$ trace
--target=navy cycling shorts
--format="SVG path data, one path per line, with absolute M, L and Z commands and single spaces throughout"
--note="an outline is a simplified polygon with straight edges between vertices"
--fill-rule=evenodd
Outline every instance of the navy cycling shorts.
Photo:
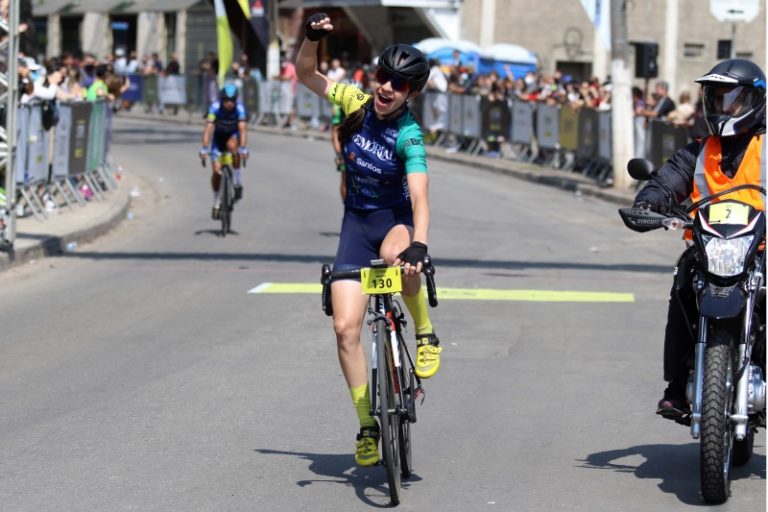
M 220 154 L 228 151 L 227 144 L 230 138 L 234 136 L 239 139 L 239 131 L 230 132 L 226 132 L 215 130 L 212 138 L 211 153 L 214 158 L 218 157 Z
M 334 264 L 334 270 L 351 270 L 369 266 L 371 260 L 380 258 L 380 250 L 382 242 L 391 229 L 399 224 L 413 227 L 413 215 L 410 202 L 401 206 L 371 210 L 364 210 L 345 208 L 342 224 L 339 244 Z

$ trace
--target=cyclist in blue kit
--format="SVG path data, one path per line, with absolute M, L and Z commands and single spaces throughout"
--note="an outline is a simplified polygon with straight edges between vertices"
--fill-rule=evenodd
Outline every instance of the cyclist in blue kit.
M 349 270 L 368 266 L 372 259 L 383 258 L 389 265 L 404 265 L 403 299 L 414 320 L 417 343 L 416 374 L 421 378 L 430 378 L 439 369 L 441 348 L 428 315 L 425 296 L 421 293 L 420 273 L 426 253 L 429 221 L 428 180 L 425 150 L 421 130 L 408 108 L 408 101 L 419 94 L 427 82 L 430 70 L 425 56 L 413 46 L 399 44 L 388 47 L 380 55 L 373 94 L 367 94 L 354 86 L 334 82 L 317 70 L 318 41 L 334 29 L 325 13 L 316 13 L 306 21 L 306 36 L 297 56 L 296 65 L 299 78 L 314 93 L 341 107 L 346 118 L 339 128 L 346 178 L 345 209 L 334 270 Z M 359 281 L 340 280 L 332 283 L 333 324 L 336 335 L 339 360 L 357 412 L 361 427 L 357 439 L 355 459 L 361 466 L 371 466 L 379 460 L 379 429 L 376 419 L 372 416 L 366 359 L 360 341 L 360 334 L 368 300 Z
M 224 151 L 232 154 L 232 167 L 234 171 L 234 196 L 235 202 L 242 197 L 243 189 L 241 181 L 240 166 L 241 160 L 248 159 L 247 140 L 247 116 L 243 104 L 237 100 L 238 96 L 238 88 L 232 84 L 228 84 L 220 89 L 220 100 L 210 105 L 203 136 L 202 148 L 198 154 L 203 161 L 210 154 L 212 162 L 212 171 L 211 184 L 213 189 L 214 201 L 212 216 L 214 220 L 219 219 L 220 211 L 219 191 L 222 165 L 219 158 Z

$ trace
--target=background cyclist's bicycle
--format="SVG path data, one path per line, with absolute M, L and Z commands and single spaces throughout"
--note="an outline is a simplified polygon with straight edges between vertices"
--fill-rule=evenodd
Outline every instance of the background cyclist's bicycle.
M 221 223 L 221 236 L 223 237 L 232 232 L 231 226 L 232 222 L 232 214 L 236 200 L 234 176 L 232 166 L 232 154 L 229 152 L 223 152 L 219 155 L 218 160 L 221 164 L 221 176 L 219 188 L 219 211 L 218 216 Z M 201 163 L 204 168 L 206 164 L 205 157 L 201 156 Z M 242 166 L 246 167 L 246 160 L 242 159 Z

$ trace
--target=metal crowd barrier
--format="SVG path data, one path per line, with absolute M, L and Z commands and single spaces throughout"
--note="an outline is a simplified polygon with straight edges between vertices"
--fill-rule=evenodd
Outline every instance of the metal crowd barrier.
M 491 101 L 486 97 L 427 91 L 412 102 L 411 108 L 426 131 L 435 126 L 439 134 L 432 143 L 440 145 L 451 144 L 454 149 L 477 155 L 488 149 L 490 143 L 508 143 L 512 150 L 511 157 L 518 160 L 583 174 L 604 183 L 612 178 L 611 113 L 587 108 L 574 109 L 569 106 L 556 106 L 518 100 Z M 284 126 L 292 116 L 312 127 L 327 124 L 333 115 L 330 104 L 299 84 L 295 91 L 291 83 L 284 81 L 256 81 L 250 78 L 234 80 L 240 89 L 251 123 Z M 170 105 L 186 105 L 191 112 L 204 110 L 217 99 L 218 91 L 215 76 L 178 75 L 173 77 L 135 76 L 139 84 L 133 93 L 149 110 Z M 649 123 L 645 137 L 648 157 L 658 167 L 688 140 L 688 129 L 653 120 Z
M 20 106 L 16 166 L 14 170 L 17 187 L 20 198 L 18 203 L 23 208 L 28 208 L 38 220 L 43 221 L 49 216 L 45 203 L 52 200 L 56 207 L 65 205 L 71 209 L 74 203 L 84 207 L 91 194 L 98 201 L 104 200 L 104 193 L 117 187 L 115 176 L 117 169 L 108 152 L 111 135 L 111 108 L 107 101 L 102 100 L 94 102 L 58 102 L 59 120 L 55 127 L 45 131 L 42 119 L 43 104 L 34 102 Z
M 437 144 L 451 138 L 457 149 L 477 154 L 486 148 L 488 142 L 508 141 L 513 151 L 513 157 L 519 160 L 580 173 L 604 183 L 612 177 L 611 112 L 586 108 L 574 109 L 569 106 L 556 106 L 517 100 L 491 102 L 485 97 L 432 92 L 427 91 L 411 106 L 424 121 L 423 125 L 426 131 L 436 120 L 433 104 L 447 104 L 444 123 L 446 137 L 437 138 Z M 654 119 L 647 128 L 647 157 L 659 168 L 673 152 L 687 143 L 689 137 L 687 128 L 674 126 Z
M 216 77 L 212 75 L 191 74 L 166 76 L 150 75 L 127 75 L 131 85 L 121 98 L 125 102 L 142 104 L 145 112 L 164 112 L 170 109 L 175 113 L 180 108 L 185 108 L 190 115 L 206 112 L 212 103 L 218 101 L 219 89 Z M 249 121 L 258 124 L 268 122 L 283 126 L 294 109 L 294 96 L 290 83 L 277 81 L 260 82 L 250 77 L 231 80 L 239 88 L 240 100 L 246 108 Z

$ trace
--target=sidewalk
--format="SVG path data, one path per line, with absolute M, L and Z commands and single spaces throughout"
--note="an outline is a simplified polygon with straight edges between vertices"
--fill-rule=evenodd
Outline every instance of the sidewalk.
M 81 244 L 92 240 L 106 233 L 118 225 L 125 218 L 130 207 L 130 186 L 124 178 L 116 191 L 105 193 L 105 201 L 92 200 L 84 208 L 76 205 L 71 210 L 65 206 L 60 208 L 59 214 L 53 215 L 43 222 L 37 221 L 33 216 L 17 219 L 17 232 L 13 253 L 0 253 L 0 271 L 46 256 L 59 255 L 65 252 L 69 243 Z M 461 164 L 473 168 L 504 174 L 520 179 L 555 187 L 608 201 L 623 206 L 632 205 L 634 192 L 602 188 L 593 181 L 577 174 L 504 159 L 495 159 L 458 153 L 450 153 L 441 148 L 427 146 L 427 153 L 430 158 Z M 122 112 L 118 115 L 125 118 L 157 121 L 202 126 L 202 119 L 198 113 L 191 115 L 182 110 L 176 115 L 147 114 L 140 112 Z M 316 130 L 293 130 L 275 127 L 249 126 L 249 131 L 256 133 L 268 133 L 294 137 L 330 140 L 330 133 Z
M 58 214 L 52 214 L 44 221 L 39 221 L 32 215 L 17 220 L 16 229 L 16 238 L 12 253 L 0 252 L 0 271 L 40 258 L 64 253 L 70 243 L 80 244 L 91 241 L 116 227 L 126 216 L 130 206 L 130 186 L 123 178 L 115 191 L 105 192 L 103 202 L 93 199 L 83 207 L 75 204 L 71 209 L 65 206 L 60 207 Z

